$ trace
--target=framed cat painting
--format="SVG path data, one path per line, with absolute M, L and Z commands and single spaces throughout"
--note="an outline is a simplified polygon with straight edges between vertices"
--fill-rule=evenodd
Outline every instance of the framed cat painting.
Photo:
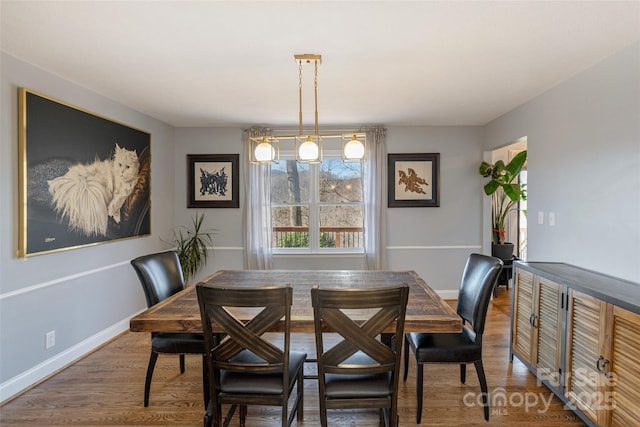
M 18 256 L 25 257 L 72 249 L 122 239 L 150 235 L 150 134 L 111 120 L 24 88 L 19 88 L 19 218 L 19 233 Z

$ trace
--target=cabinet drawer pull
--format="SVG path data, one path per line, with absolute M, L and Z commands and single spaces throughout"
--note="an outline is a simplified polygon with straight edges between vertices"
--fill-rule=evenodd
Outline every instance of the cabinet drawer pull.
M 599 357 L 596 362 L 596 368 L 598 372 L 603 373 L 604 373 L 604 360 L 603 356 L 599 356 Z

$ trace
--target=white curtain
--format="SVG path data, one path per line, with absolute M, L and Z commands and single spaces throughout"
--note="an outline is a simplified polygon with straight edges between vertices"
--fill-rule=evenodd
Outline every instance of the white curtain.
M 386 162 L 385 129 L 381 127 L 374 127 L 366 130 L 366 149 L 364 167 L 364 194 L 365 200 L 364 223 L 364 244 L 367 270 L 382 270 L 386 268 L 386 196 L 385 192 Z
M 265 270 L 272 269 L 271 220 L 270 192 L 271 180 L 271 172 L 270 165 L 260 164 L 253 164 L 248 162 L 248 177 L 245 177 L 245 199 L 244 235 L 245 259 L 244 266 L 248 269 L 258 269 Z M 269 134 L 269 128 L 251 128 L 244 131 L 245 160 L 250 158 L 248 151 L 249 146 L 247 142 L 249 137 L 262 136 Z

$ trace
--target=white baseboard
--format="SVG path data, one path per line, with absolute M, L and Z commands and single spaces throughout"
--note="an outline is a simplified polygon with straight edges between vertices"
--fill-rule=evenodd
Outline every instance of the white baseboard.
M 449 300 L 454 300 L 458 298 L 458 295 L 459 291 L 457 290 L 436 290 L 436 292 L 442 299 Z
M 73 363 L 79 359 L 120 334 L 129 329 L 129 319 L 125 319 L 117 323 L 93 336 L 88 338 L 74 346 L 67 349 L 57 354 L 51 358 L 16 376 L 0 384 L 0 404 L 13 397 L 63 368 Z

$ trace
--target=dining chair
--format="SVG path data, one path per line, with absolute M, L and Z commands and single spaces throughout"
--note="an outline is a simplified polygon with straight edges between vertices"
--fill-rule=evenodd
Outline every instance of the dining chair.
M 460 378 L 464 385 L 466 378 L 466 364 L 473 363 L 479 379 L 481 389 L 485 421 L 489 420 L 488 390 L 482 362 L 482 338 L 488 306 L 494 287 L 502 269 L 503 263 L 500 259 L 480 254 L 471 254 L 468 258 L 463 272 L 458 295 L 457 308 L 457 314 L 463 319 L 463 330 L 459 333 L 429 333 L 413 332 L 405 334 L 404 347 L 404 370 L 403 381 L 407 380 L 409 361 L 409 347 L 417 361 L 417 378 L 416 385 L 417 405 L 416 422 L 421 424 L 423 393 L 423 365 L 429 363 L 455 363 L 460 364 Z
M 153 306 L 174 294 L 184 289 L 185 285 L 180 263 L 177 253 L 172 251 L 157 253 L 141 256 L 132 260 L 131 264 L 136 272 L 143 288 L 148 308 Z M 202 334 L 153 332 L 151 336 L 151 352 L 146 375 L 144 394 L 144 406 L 148 407 L 151 382 L 156 362 L 159 354 L 179 354 L 180 372 L 184 374 L 185 366 L 185 354 L 197 354 L 203 356 L 203 390 L 205 405 L 208 401 L 209 388 L 206 383 L 208 376 L 206 362 L 204 358 L 204 339 Z
M 307 353 L 290 351 L 290 322 L 293 291 L 291 287 L 233 288 L 214 287 L 205 283 L 197 283 L 196 289 L 203 327 L 210 384 L 210 399 L 203 425 L 227 426 L 239 405 L 240 426 L 245 426 L 248 405 L 281 406 L 281 423 L 282 427 L 291 425 L 296 414 L 298 422 L 303 421 L 303 367 Z M 238 319 L 236 310 L 248 312 L 254 317 L 245 322 Z M 222 424 L 222 404 L 231 405 Z M 215 331 L 225 333 L 224 339 L 216 340 Z M 290 413 L 288 407 L 295 386 L 296 390 Z M 270 332 L 266 337 L 264 333 L 275 329 L 279 332 Z
M 316 342 L 321 427 L 326 427 L 328 423 L 327 409 L 364 408 L 380 408 L 380 425 L 398 426 L 397 396 L 401 346 L 396 340 L 402 339 L 409 289 L 408 285 L 404 284 L 400 286 L 374 289 L 333 289 L 314 286 L 311 291 Z M 357 313 L 365 313 L 368 318 L 365 322 L 356 322 L 351 318 Z M 332 334 L 333 340 L 326 340 L 326 334 Z

